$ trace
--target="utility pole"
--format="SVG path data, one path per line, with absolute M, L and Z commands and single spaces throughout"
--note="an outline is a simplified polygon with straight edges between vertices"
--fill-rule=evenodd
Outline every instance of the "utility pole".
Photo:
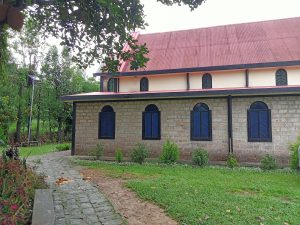
M 31 95 L 30 110 L 29 122 L 28 137 L 28 146 L 30 143 L 31 135 L 31 131 L 32 117 L 33 103 L 34 97 L 35 81 L 39 81 L 39 78 L 33 75 L 29 75 L 29 77 L 32 81 L 32 91 Z

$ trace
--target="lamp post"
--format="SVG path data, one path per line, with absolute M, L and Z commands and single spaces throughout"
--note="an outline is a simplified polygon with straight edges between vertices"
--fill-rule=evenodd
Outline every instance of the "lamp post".
M 37 77 L 33 75 L 29 75 L 29 77 L 32 81 L 32 91 L 31 95 L 30 110 L 29 122 L 28 137 L 28 145 L 30 144 L 31 134 L 31 129 L 32 117 L 33 103 L 34 95 L 35 81 L 39 81 L 40 79 Z

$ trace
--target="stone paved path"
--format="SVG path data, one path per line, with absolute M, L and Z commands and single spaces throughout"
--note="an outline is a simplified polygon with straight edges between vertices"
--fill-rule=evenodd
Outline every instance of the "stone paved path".
M 125 224 L 120 215 L 116 213 L 112 205 L 102 193 L 98 190 L 96 186 L 89 182 L 83 180 L 79 172 L 79 168 L 71 165 L 67 158 L 70 154 L 69 150 L 64 152 L 57 152 L 42 156 L 32 158 L 28 160 L 29 164 L 36 166 L 36 170 L 38 173 L 42 173 L 46 176 L 46 181 L 52 189 L 54 189 L 53 193 L 55 212 L 55 225 L 84 225 L 88 224 L 97 225 L 118 225 Z M 71 181 L 59 186 L 54 182 L 61 177 L 69 179 Z

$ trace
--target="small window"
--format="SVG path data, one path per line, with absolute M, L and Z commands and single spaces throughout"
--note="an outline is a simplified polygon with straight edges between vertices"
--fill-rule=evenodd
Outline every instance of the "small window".
M 211 141 L 212 139 L 212 128 L 211 111 L 207 105 L 203 103 L 198 103 L 200 104 L 196 104 L 191 112 L 191 140 L 207 141 Z
M 276 86 L 284 86 L 288 85 L 287 77 L 287 73 L 286 70 L 282 69 L 278 69 L 276 72 Z
M 114 139 L 115 137 L 115 113 L 112 107 L 110 106 L 104 106 L 99 114 L 99 129 L 98 138 L 101 139 Z
M 108 92 L 117 92 L 118 86 L 118 79 L 116 78 L 110 78 L 108 81 L 107 88 Z
M 203 75 L 202 78 L 202 89 L 208 89 L 212 88 L 212 76 L 209 74 L 207 73 Z
M 144 77 L 140 80 L 140 91 L 148 91 L 149 89 L 149 83 L 148 78 Z
M 248 111 L 248 141 L 251 142 L 271 142 L 272 140 L 271 118 L 271 111 L 268 107 L 264 102 L 259 102 L 259 101 L 253 103 Z
M 151 104 L 146 107 L 144 113 L 143 111 L 142 134 L 142 138 L 147 140 L 159 140 L 160 138 L 160 112 L 156 105 L 152 104 Z

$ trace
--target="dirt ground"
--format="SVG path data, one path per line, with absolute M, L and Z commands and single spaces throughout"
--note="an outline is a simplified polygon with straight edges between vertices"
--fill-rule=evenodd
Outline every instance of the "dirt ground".
M 96 183 L 99 188 L 110 200 L 114 206 L 117 211 L 127 220 L 130 225 L 174 225 L 179 224 L 165 214 L 164 210 L 153 204 L 149 202 L 139 199 L 135 193 L 123 185 L 125 181 L 120 178 L 112 178 L 104 175 L 101 171 L 89 169 L 81 171 L 84 178 L 93 182 Z

